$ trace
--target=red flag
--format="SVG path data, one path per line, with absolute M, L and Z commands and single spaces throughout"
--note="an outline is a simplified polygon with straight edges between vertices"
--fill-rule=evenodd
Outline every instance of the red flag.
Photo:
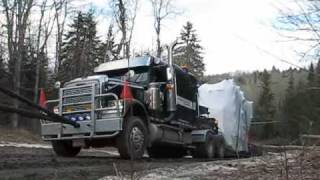
M 39 105 L 44 108 L 46 108 L 46 97 L 45 92 L 43 88 L 40 89 L 40 90 Z
M 132 94 L 131 89 L 127 80 L 124 82 L 124 84 L 121 95 L 120 96 L 122 99 L 129 100 L 133 99 L 133 95 Z

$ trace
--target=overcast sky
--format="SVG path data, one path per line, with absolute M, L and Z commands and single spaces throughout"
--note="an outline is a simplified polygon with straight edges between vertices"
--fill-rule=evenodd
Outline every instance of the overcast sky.
M 167 20 L 163 22 L 164 26 L 161 33 L 162 43 L 168 43 L 174 40 L 179 34 L 183 25 L 188 21 L 192 22 L 196 30 L 201 41 L 201 44 L 204 48 L 204 61 L 206 65 L 206 74 L 214 74 L 239 71 L 248 71 L 270 69 L 274 66 L 280 69 L 286 69 L 291 66 L 280 61 L 276 58 L 267 54 L 262 51 L 267 51 L 278 57 L 303 66 L 305 63 L 298 61 L 299 58 L 295 52 L 304 48 L 300 45 L 297 50 L 297 44 L 293 43 L 283 42 L 283 38 L 279 36 L 277 32 L 271 25 L 276 22 L 276 18 L 279 16 L 278 11 L 275 7 L 279 5 L 277 0 L 179 0 L 175 0 L 175 6 L 185 13 L 175 18 Z M 156 39 L 153 27 L 153 22 L 150 2 L 147 0 L 140 0 L 140 9 L 136 20 L 136 24 L 132 46 L 137 51 L 154 48 Z M 103 12 L 98 18 L 98 30 L 100 35 L 105 35 L 110 21 Z M 108 6 L 106 0 L 86 0 L 101 9 Z M 291 0 L 283 0 L 288 2 Z

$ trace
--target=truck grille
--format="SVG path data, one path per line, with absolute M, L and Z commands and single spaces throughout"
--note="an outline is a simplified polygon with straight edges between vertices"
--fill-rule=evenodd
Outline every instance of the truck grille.
M 68 104 L 82 102 L 86 102 L 91 101 L 91 96 L 89 95 L 84 95 L 84 96 L 68 97 L 64 98 L 63 100 L 63 104 Z
M 81 87 L 77 87 L 65 89 L 64 88 L 62 92 L 63 96 L 62 101 L 63 111 L 61 112 L 72 112 L 76 111 L 91 110 L 92 86 L 83 86 Z
M 87 94 L 91 93 L 92 89 L 90 86 L 87 86 L 85 87 L 76 88 L 68 89 L 63 90 L 63 96 L 70 96 L 74 95 Z

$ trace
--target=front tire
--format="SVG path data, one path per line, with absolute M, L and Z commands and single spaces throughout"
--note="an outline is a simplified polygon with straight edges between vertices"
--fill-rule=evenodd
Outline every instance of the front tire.
M 61 141 L 51 141 L 54 152 L 59 156 L 66 157 L 73 157 L 77 155 L 80 152 L 81 148 L 82 147 L 73 147 L 72 145 L 72 141 L 63 141 L 59 140 Z
M 140 159 L 143 157 L 144 151 L 146 147 L 147 141 L 147 129 L 144 123 L 141 119 L 141 118 L 134 116 L 129 116 L 125 121 L 124 127 L 122 131 L 117 139 L 117 147 L 121 158 L 126 159 Z

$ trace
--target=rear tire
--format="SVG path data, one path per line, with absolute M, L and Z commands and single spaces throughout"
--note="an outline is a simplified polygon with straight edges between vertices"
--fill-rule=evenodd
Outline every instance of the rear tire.
M 216 149 L 216 157 L 221 159 L 225 157 L 225 147 L 224 143 L 220 143 Z
M 60 141 L 51 141 L 54 152 L 59 156 L 66 157 L 73 157 L 77 155 L 80 152 L 81 148 L 82 147 L 73 147 L 72 145 L 72 141 L 64 141 L 58 140 Z
M 206 137 L 206 142 L 204 143 L 199 143 L 196 148 L 194 152 L 193 153 L 193 157 L 198 158 L 207 158 L 209 159 L 214 158 L 215 154 L 215 144 L 214 140 L 213 135 L 210 134 L 212 133 L 208 133 Z
M 126 159 L 140 159 L 143 157 L 144 151 L 146 147 L 147 141 L 147 129 L 144 123 L 139 117 L 133 116 L 129 116 L 125 121 L 124 127 L 117 139 L 117 147 L 121 158 Z

